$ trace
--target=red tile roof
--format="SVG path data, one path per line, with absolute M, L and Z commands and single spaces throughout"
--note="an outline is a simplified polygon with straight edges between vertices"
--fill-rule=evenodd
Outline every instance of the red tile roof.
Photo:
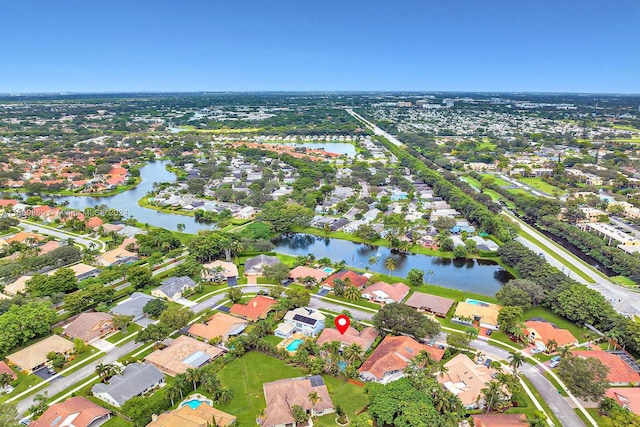
M 113 176 L 114 175 L 128 175 L 129 171 L 127 169 L 120 167 L 113 167 L 109 172 L 108 174 Z
M 363 296 L 366 294 L 370 296 L 371 299 L 375 299 L 376 296 L 375 291 L 381 291 L 389 296 L 393 300 L 396 302 L 401 302 L 403 298 L 407 295 L 410 289 L 408 286 L 403 283 L 397 283 L 392 285 L 385 282 L 377 282 L 367 287 L 362 292 Z
M 36 420 L 31 422 L 30 427 L 51 427 L 56 419 L 60 416 L 60 422 L 71 416 L 78 414 L 73 420 L 73 426 L 78 427 L 87 427 L 96 419 L 106 416 L 110 411 L 80 396 L 70 398 L 65 401 L 53 405 Z
M 246 305 L 240 304 L 235 304 L 231 307 L 230 312 L 231 314 L 245 318 L 249 320 L 254 321 L 266 317 L 268 312 L 272 310 L 274 306 L 278 303 L 275 299 L 269 297 L 258 295 L 250 300 Z
M 590 357 L 598 359 L 604 364 L 609 367 L 610 371 L 606 379 L 612 383 L 627 383 L 631 382 L 640 383 L 640 375 L 622 360 L 620 356 L 600 350 L 595 350 L 576 350 L 572 351 L 572 354 L 577 357 Z
M 509 427 L 528 426 L 529 424 L 524 414 L 480 414 L 476 415 L 472 415 L 475 427 Z
M 338 341 L 345 345 L 349 345 L 355 343 L 360 345 L 364 351 L 367 351 L 373 343 L 378 335 L 378 333 L 374 328 L 370 327 L 364 329 L 360 332 L 350 326 L 342 335 L 337 329 L 331 328 L 325 328 L 316 341 L 319 346 L 327 342 Z
M 335 273 L 327 278 L 323 281 L 323 285 L 329 287 L 333 288 L 334 286 L 333 280 L 340 279 L 344 281 L 348 278 L 352 285 L 360 288 L 364 286 L 368 281 L 367 277 L 361 275 L 350 270 L 342 270 L 336 273 Z
M 94 217 L 89 218 L 86 223 L 86 227 L 94 229 L 93 228 L 103 225 L 103 220 L 102 222 L 101 218 L 97 217 L 94 216 Z
M 14 206 L 17 204 L 17 200 L 13 199 L 0 199 L 0 206 L 4 207 L 9 206 Z
M 444 350 L 431 346 L 421 344 L 409 337 L 399 336 L 386 336 L 370 356 L 359 369 L 359 373 L 370 373 L 379 380 L 383 378 L 386 373 L 394 371 L 401 371 L 407 366 L 408 360 L 414 358 L 420 351 L 424 350 L 432 356 L 435 360 L 440 361 L 444 354 Z
M 0 374 L 4 374 L 5 373 L 10 375 L 14 380 L 17 379 L 17 375 L 4 361 L 0 361 Z
M 327 276 L 327 274 L 324 270 L 312 268 L 304 266 L 298 266 L 291 270 L 288 276 L 294 280 L 298 280 L 303 279 L 308 276 L 310 276 L 314 278 L 316 282 L 320 282 L 323 278 Z
M 640 388 L 634 387 L 620 387 L 618 388 L 610 388 L 605 392 L 605 396 L 615 399 L 621 406 L 628 409 L 635 414 L 640 415 Z
M 577 340 L 570 331 L 554 327 L 554 325 L 548 322 L 542 321 L 526 321 L 525 325 L 528 330 L 534 329 L 537 333 L 535 339 L 540 340 L 546 344 L 548 340 L 552 339 L 556 341 L 559 347 L 567 345 L 573 345 Z

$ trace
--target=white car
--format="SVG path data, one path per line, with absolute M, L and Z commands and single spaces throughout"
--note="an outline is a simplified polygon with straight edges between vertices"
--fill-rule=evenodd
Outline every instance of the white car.
M 552 361 L 549 366 L 551 367 L 549 368 L 556 368 L 558 365 L 559 367 L 560 361 Z
M 542 353 L 544 350 L 542 348 L 538 347 L 535 347 L 531 349 L 531 354 L 535 354 Z

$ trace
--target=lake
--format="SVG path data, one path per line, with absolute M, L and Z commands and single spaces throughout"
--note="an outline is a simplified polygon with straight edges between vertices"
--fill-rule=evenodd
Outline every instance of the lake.
M 287 233 L 274 240 L 275 252 L 294 256 L 312 254 L 319 258 L 327 257 L 334 262 L 344 261 L 350 266 L 363 269 L 368 266 L 374 272 L 389 274 L 388 270 L 384 267 L 385 260 L 389 257 L 395 260 L 396 268 L 390 273 L 395 276 L 406 277 L 409 270 L 416 268 L 425 271 L 425 281 L 440 286 L 487 295 L 493 295 L 513 276 L 493 261 L 466 259 L 454 259 L 418 254 L 410 254 L 393 251 L 389 248 L 357 243 L 345 240 L 320 237 L 302 233 Z M 379 259 L 378 263 L 372 266 L 368 263 L 370 258 L 375 256 Z M 426 274 L 430 269 L 434 274 L 430 277 Z
M 165 166 L 171 162 L 165 161 L 153 161 L 140 168 L 140 175 L 142 180 L 135 188 L 113 196 L 105 197 L 73 196 L 55 197 L 56 202 L 68 201 L 69 207 L 81 210 L 103 204 L 121 212 L 125 218 L 131 215 L 141 222 L 171 230 L 177 231 L 177 224 L 185 224 L 184 232 L 194 234 L 200 230 L 213 229 L 214 225 L 195 222 L 194 217 L 176 214 L 169 214 L 145 208 L 138 205 L 138 200 L 145 197 L 147 193 L 153 189 L 154 182 L 173 182 L 177 179 L 174 174 L 166 170 Z

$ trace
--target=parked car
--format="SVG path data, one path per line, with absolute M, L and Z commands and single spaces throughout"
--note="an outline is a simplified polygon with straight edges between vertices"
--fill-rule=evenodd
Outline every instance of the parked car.
M 485 357 L 481 355 L 481 356 L 478 357 L 476 362 L 478 365 L 483 364 L 483 363 L 485 359 Z
M 487 329 L 485 333 L 486 336 L 491 336 L 491 335 L 493 331 L 492 329 Z
M 428 345 L 433 346 L 435 345 L 435 338 L 433 338 L 429 340 Z
M 487 368 L 491 366 L 490 365 L 492 361 L 492 359 L 487 358 L 484 363 L 484 364 Z
M 562 358 L 558 355 L 555 356 L 550 359 L 552 363 L 553 362 L 559 362 L 561 359 Z
M 537 347 L 532 348 L 530 352 L 532 353 L 530 354 L 536 354 L 541 353 L 545 350 L 541 348 L 536 346 Z
M 549 366 L 551 367 L 549 368 L 557 368 L 555 367 L 559 366 L 560 362 L 559 360 L 557 361 L 552 361 Z

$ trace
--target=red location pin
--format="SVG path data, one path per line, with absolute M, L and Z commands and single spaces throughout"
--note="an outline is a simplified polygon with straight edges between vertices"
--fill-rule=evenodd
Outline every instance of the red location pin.
M 337 316 L 334 321 L 336 327 L 341 334 L 345 333 L 349 327 L 350 323 L 350 321 L 349 317 L 343 314 L 338 316 Z

